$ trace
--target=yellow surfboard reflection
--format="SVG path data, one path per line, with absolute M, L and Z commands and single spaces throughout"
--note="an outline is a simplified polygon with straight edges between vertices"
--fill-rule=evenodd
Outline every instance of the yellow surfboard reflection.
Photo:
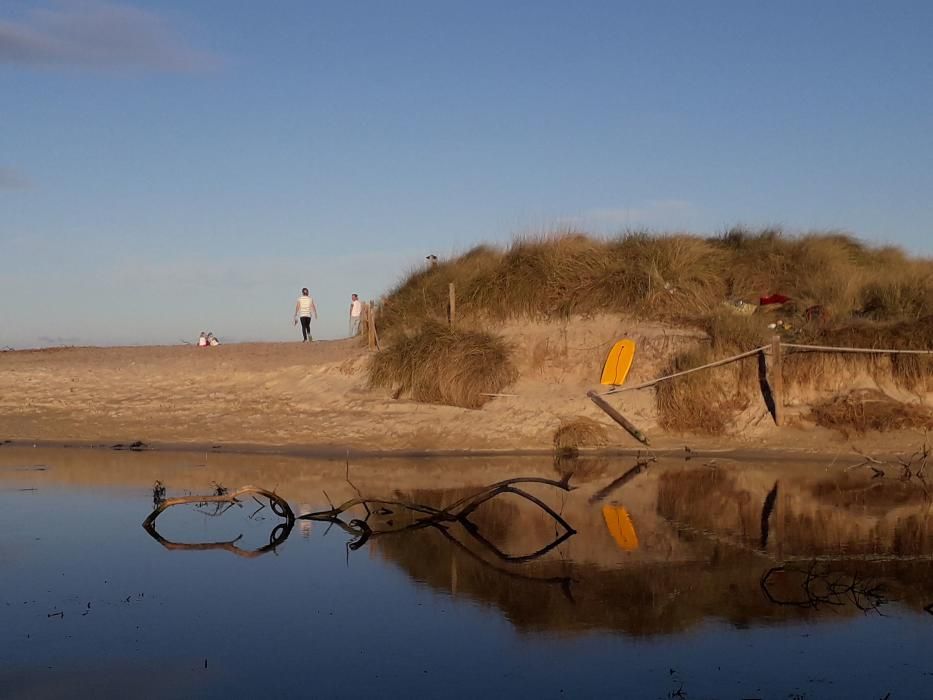
M 605 505 L 601 510 L 608 530 L 620 549 L 624 551 L 633 551 L 638 549 L 639 543 L 634 526 L 626 509 L 620 506 Z

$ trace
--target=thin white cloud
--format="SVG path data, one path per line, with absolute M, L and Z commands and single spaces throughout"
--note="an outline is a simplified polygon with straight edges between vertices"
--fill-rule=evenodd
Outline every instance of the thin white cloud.
M 16 169 L 7 167 L 0 166 L 0 190 L 4 190 L 27 189 L 31 187 L 32 183 L 26 175 Z
M 162 17 L 151 11 L 103 0 L 58 0 L 49 6 L 30 10 L 20 19 L 0 18 L 0 64 L 113 68 L 132 68 L 163 71 L 194 71 L 212 68 L 219 63 L 217 57 L 189 46 Z
M 72 346 L 80 344 L 80 338 L 75 337 L 49 336 L 43 335 L 37 338 L 40 345 L 45 346 Z
M 605 208 L 595 208 L 584 211 L 579 218 L 581 222 L 620 227 L 646 226 L 650 227 L 661 226 L 676 226 L 695 213 L 695 207 L 690 201 L 676 199 L 653 200 L 631 207 L 618 206 Z

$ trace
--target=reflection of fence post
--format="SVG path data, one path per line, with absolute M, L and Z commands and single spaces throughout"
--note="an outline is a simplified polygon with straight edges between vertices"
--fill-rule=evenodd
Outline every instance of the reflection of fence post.
M 785 531 L 785 521 L 787 502 L 785 484 L 779 481 L 775 484 L 778 489 L 774 511 L 775 534 L 776 546 L 776 553 L 779 560 L 783 561 L 784 555 Z
M 772 359 L 770 373 L 770 382 L 774 406 L 774 419 L 777 426 L 783 425 L 783 411 L 784 403 L 783 380 L 781 339 L 779 335 L 773 335 L 772 340 L 771 351 Z

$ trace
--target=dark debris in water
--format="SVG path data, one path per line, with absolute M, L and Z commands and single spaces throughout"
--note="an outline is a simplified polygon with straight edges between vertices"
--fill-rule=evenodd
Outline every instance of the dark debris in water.
M 111 445 L 111 449 L 119 451 L 121 450 L 140 451 L 148 449 L 149 446 L 143 441 L 138 440 L 129 444 L 119 443 Z

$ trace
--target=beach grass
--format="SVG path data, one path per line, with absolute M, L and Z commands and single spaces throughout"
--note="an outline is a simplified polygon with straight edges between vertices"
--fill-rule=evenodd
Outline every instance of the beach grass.
M 516 239 L 506 247 L 481 245 L 459 256 L 415 270 L 384 297 L 380 307 L 380 334 L 414 353 L 411 334 L 428 323 L 443 324 L 447 319 L 448 284 L 455 284 L 457 320 L 476 327 L 488 327 L 514 319 L 555 320 L 606 313 L 700 329 L 708 339 L 672 358 L 665 370 L 675 372 L 767 344 L 776 331 L 792 342 L 834 346 L 913 349 L 933 349 L 933 259 L 911 257 L 895 247 L 870 245 L 850 235 L 832 231 L 790 235 L 777 228 L 753 229 L 736 227 L 711 237 L 677 233 L 663 235 L 634 230 L 615 237 L 594 237 L 572 230 Z M 667 429 L 718 434 L 726 432 L 734 415 L 748 405 L 757 390 L 755 357 L 729 366 L 659 385 L 656 395 L 660 424 Z M 837 385 L 847 376 L 866 371 L 912 391 L 933 387 L 933 359 L 917 356 L 826 355 L 812 353 L 787 356 L 784 377 L 789 387 Z M 790 301 L 776 306 L 759 306 L 760 297 L 781 293 Z M 416 394 L 439 396 L 438 388 Z M 739 307 L 755 313 L 736 313 Z
M 604 426 L 590 418 L 583 416 L 562 419 L 553 436 L 553 443 L 555 451 L 562 454 L 574 454 L 582 447 L 598 447 L 606 445 L 608 441 L 608 433 Z
M 870 431 L 883 432 L 908 428 L 919 429 L 927 431 L 933 429 L 933 411 L 927 406 L 899 402 L 877 391 L 856 391 L 830 398 L 811 407 L 811 418 L 816 424 L 836 430 L 848 437 L 851 433 L 862 434 Z
M 788 308 L 801 315 L 810 307 L 820 306 L 824 318 L 844 320 L 854 317 L 883 321 L 918 319 L 933 314 L 933 260 L 910 258 L 897 248 L 871 246 L 849 235 L 832 232 L 787 235 L 776 229 L 751 230 L 736 227 L 714 238 L 682 234 L 657 235 L 638 231 L 603 239 L 568 230 L 545 236 L 518 238 L 507 247 L 479 246 L 464 254 L 412 272 L 384 298 L 380 320 L 384 331 L 416 325 L 424 318 L 445 319 L 449 282 L 456 285 L 458 317 L 482 320 L 506 320 L 512 318 L 550 319 L 604 312 L 685 323 L 697 323 L 729 300 L 758 304 L 759 297 L 780 292 L 792 299 Z
M 484 394 L 499 393 L 515 381 L 517 374 L 511 359 L 511 349 L 501 337 L 491 333 L 454 327 L 435 321 L 427 320 L 415 331 L 396 337 L 393 343 L 372 357 L 368 370 L 370 386 L 390 389 L 395 397 L 410 396 L 418 402 L 445 404 L 467 408 L 479 408 L 492 398 Z

